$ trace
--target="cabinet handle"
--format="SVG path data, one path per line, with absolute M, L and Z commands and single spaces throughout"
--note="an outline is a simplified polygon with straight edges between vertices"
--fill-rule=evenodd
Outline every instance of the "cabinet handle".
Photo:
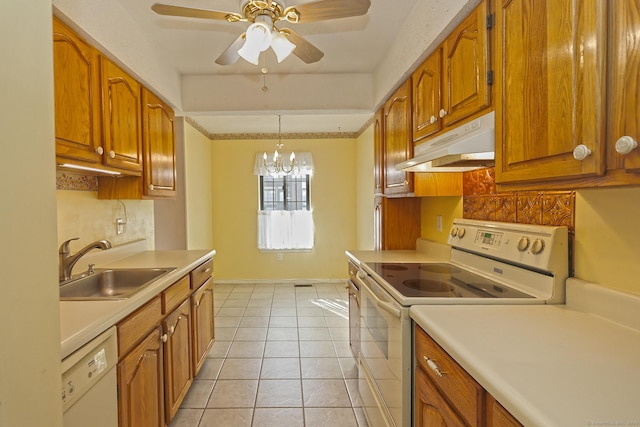
M 433 123 L 437 122 L 437 120 L 436 116 L 432 115 L 430 118 L 430 124 L 435 124 Z
M 439 116 L 440 118 L 444 118 L 448 113 L 446 110 L 442 109 L 439 112 Z
M 586 145 L 583 144 L 577 145 L 573 151 L 573 155 L 574 159 L 579 160 L 583 160 L 590 156 L 592 152 Z
M 211 272 L 211 268 L 206 268 L 203 272 L 203 274 L 205 274 Z
M 109 157 L 111 158 L 115 158 L 116 156 L 116 155 L 115 151 L 111 150 L 109 153 Z
M 446 372 L 441 371 L 435 362 L 431 359 L 426 356 L 424 356 L 424 360 L 429 368 L 439 377 L 443 377 L 443 376 Z
M 622 136 L 616 141 L 615 146 L 615 150 L 620 154 L 625 155 L 630 153 L 638 147 L 638 143 L 633 137 L 629 136 Z
M 100 155 L 102 155 L 104 153 L 104 149 L 100 146 L 98 146 L 95 150 L 96 153 Z
M 163 334 L 161 337 L 162 342 L 166 343 L 168 339 L 168 335 L 167 334 Z

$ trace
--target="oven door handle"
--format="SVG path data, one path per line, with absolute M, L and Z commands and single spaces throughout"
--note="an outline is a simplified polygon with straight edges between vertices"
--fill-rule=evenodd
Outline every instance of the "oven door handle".
M 356 277 L 361 284 L 361 290 L 363 286 L 369 290 L 369 292 L 375 301 L 376 302 L 376 306 L 384 310 L 390 314 L 397 318 L 401 318 L 401 311 L 398 309 L 391 303 L 383 301 L 377 296 L 365 282 L 366 280 L 366 274 L 358 270 Z

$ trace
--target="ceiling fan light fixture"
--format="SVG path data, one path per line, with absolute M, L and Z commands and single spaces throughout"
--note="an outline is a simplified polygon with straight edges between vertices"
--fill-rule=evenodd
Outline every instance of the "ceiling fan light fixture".
M 254 65 L 258 65 L 259 57 L 261 52 L 269 48 L 272 40 L 271 29 L 264 21 L 258 21 L 250 25 L 246 32 L 245 41 L 244 45 L 238 50 L 238 54 L 243 58 Z
M 285 35 L 276 30 L 275 30 L 272 35 L 271 47 L 275 53 L 277 58 L 278 63 L 282 62 L 285 59 L 296 49 L 296 45 L 290 42 Z

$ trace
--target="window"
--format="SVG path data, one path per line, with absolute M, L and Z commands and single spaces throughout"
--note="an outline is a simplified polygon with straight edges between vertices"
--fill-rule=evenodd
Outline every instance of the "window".
M 284 210 L 288 211 L 301 210 L 310 210 L 309 195 L 309 175 L 304 175 L 299 177 L 291 176 L 268 176 L 259 176 L 260 184 L 260 210 L 265 211 Z
M 282 174 L 271 175 L 261 167 L 263 155 L 257 156 L 255 172 L 259 179 L 258 238 L 258 248 L 262 250 L 309 250 L 313 248 L 314 242 L 314 227 L 311 206 L 311 196 L 310 185 L 312 169 L 312 162 L 310 153 L 296 153 L 296 159 L 305 159 L 300 168 L 290 175 Z

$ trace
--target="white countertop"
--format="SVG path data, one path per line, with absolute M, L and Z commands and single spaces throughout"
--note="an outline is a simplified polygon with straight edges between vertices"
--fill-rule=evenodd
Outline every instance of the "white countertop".
M 175 267 L 176 269 L 159 279 L 154 283 L 127 299 L 119 300 L 93 301 L 60 301 L 61 356 L 63 359 L 101 333 L 121 320 L 195 268 L 205 260 L 215 255 L 215 250 L 178 250 L 174 251 L 145 251 L 136 253 L 114 261 L 109 261 L 103 264 L 96 262 L 96 268 L 146 268 Z
M 576 279 L 570 279 L 567 284 L 567 305 L 431 305 L 411 306 L 410 316 L 492 395 L 525 426 L 559 427 L 609 425 L 640 425 L 640 332 L 637 328 L 637 322 L 640 317 L 640 296 L 613 292 Z M 599 313 L 585 312 L 583 308 L 606 306 L 608 297 L 613 295 L 610 301 L 619 302 L 622 294 L 623 304 L 610 304 L 614 311 L 606 313 L 623 320 L 633 319 L 625 324 L 615 323 Z

